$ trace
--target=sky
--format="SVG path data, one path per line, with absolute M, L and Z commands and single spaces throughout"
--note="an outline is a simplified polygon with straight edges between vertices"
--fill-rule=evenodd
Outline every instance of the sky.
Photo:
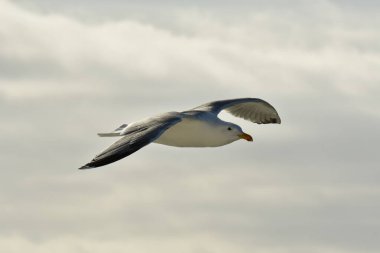
M 200 253 L 305 253 L 372 253 L 380 251 L 380 173 L 379 169 L 380 85 L 380 34 L 379 3 L 375 1 L 240 0 L 234 1 L 164 1 L 34 0 L 0 0 L 0 154 L 1 168 L 0 189 L 0 251 L 10 253 L 67 253 L 129 252 Z M 209 101 L 239 97 L 257 97 L 268 101 L 276 108 L 282 119 L 282 125 L 257 125 L 222 113 L 221 118 L 238 124 L 255 139 L 253 143 L 241 141 L 219 148 L 176 148 L 153 143 L 128 157 L 105 167 L 83 171 L 77 169 L 113 142 L 114 138 L 98 138 L 95 133 L 111 130 L 121 125 L 163 112 L 186 110 Z

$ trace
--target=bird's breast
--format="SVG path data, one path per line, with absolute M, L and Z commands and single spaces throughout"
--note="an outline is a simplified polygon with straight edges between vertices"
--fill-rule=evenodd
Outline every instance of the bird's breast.
M 222 146 L 232 142 L 231 140 L 227 139 L 221 134 L 217 131 L 213 125 L 208 123 L 201 120 L 185 119 L 165 131 L 155 142 L 156 143 L 172 146 L 181 147 L 213 147 Z

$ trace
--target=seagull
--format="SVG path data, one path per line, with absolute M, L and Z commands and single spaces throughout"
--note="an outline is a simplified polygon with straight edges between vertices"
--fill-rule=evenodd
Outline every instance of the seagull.
M 234 99 L 215 101 L 204 104 L 187 111 L 177 112 L 169 112 L 128 124 L 123 124 L 112 132 L 104 133 L 97 133 L 101 137 L 110 137 L 123 136 L 121 138 L 95 157 L 88 163 L 78 169 L 89 169 L 106 165 L 112 163 L 130 155 L 152 142 L 177 147 L 216 147 L 225 145 L 241 139 L 248 141 L 253 141 L 252 137 L 248 134 L 243 132 L 241 127 L 233 123 L 224 121 L 218 118 L 218 114 L 224 110 L 237 117 L 245 119 L 258 124 L 269 124 L 271 123 L 280 124 L 281 120 L 275 108 L 267 102 L 261 99 L 255 98 L 240 98 Z

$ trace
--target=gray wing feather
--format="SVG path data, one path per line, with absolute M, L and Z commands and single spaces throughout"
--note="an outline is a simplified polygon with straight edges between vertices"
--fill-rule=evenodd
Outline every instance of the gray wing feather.
M 102 166 L 114 162 L 123 158 L 135 152 L 157 139 L 162 133 L 175 124 L 181 121 L 181 117 L 177 114 L 171 113 L 160 115 L 159 116 L 142 121 L 131 124 L 129 131 L 124 131 L 123 135 L 126 135 L 118 140 L 105 150 L 99 154 L 90 162 L 80 168 L 81 169 L 87 169 Z
M 254 123 L 263 124 L 275 123 L 280 124 L 281 120 L 277 112 L 274 107 L 267 102 L 261 99 L 255 98 L 238 98 L 240 99 L 235 99 L 216 101 L 204 104 L 193 109 L 193 110 L 206 111 L 216 114 L 218 114 L 223 110 L 225 110 L 233 115 L 250 121 Z

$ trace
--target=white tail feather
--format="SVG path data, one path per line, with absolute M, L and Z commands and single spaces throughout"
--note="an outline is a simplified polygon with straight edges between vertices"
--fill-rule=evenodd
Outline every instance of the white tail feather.
M 120 132 L 111 132 L 109 133 L 98 133 L 98 136 L 103 137 L 113 137 L 120 136 Z
M 127 124 L 124 124 L 122 125 L 114 130 L 114 131 L 106 133 L 98 133 L 98 136 L 103 137 L 112 137 L 121 136 L 121 132 L 127 127 Z

